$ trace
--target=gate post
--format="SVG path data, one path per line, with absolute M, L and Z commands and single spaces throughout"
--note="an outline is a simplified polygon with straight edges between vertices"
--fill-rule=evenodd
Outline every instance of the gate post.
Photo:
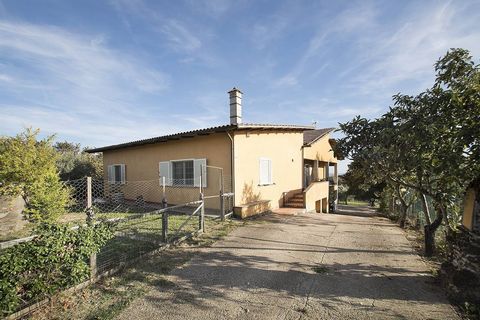
M 223 175 L 223 170 L 224 169 L 220 170 L 220 199 L 221 221 L 224 221 L 225 219 L 225 211 L 224 194 Z
M 224 221 L 225 219 L 225 210 L 224 195 L 222 190 L 220 190 L 220 196 L 219 194 L 220 200 L 220 211 L 221 221 Z

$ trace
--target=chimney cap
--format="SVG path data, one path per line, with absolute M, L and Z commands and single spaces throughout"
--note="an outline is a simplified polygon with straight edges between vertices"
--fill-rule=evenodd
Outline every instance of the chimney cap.
M 237 91 L 243 94 L 243 92 L 239 89 L 235 87 L 234 87 L 229 91 L 227 92 L 229 93 L 236 92 Z

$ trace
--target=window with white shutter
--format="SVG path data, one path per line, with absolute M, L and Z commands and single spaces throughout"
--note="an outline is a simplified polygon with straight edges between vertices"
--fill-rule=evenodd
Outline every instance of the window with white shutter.
M 207 159 L 186 159 L 184 160 L 178 160 L 164 161 L 159 163 L 159 167 L 160 185 L 162 185 L 163 177 L 165 177 L 165 186 L 175 186 L 198 187 L 200 184 L 200 175 L 202 178 L 202 186 L 207 188 L 207 171 L 206 169 Z
M 125 165 L 126 164 L 116 164 L 112 165 L 108 165 L 108 179 L 109 183 L 114 184 L 124 184 L 126 180 Z
M 260 158 L 259 163 L 259 185 L 269 185 L 273 183 L 272 180 L 272 163 L 271 159 L 267 158 Z
M 169 161 L 162 161 L 164 162 L 159 162 L 159 171 L 160 181 L 160 185 L 163 185 L 164 181 L 166 186 L 171 186 L 172 184 L 172 177 L 171 162 Z

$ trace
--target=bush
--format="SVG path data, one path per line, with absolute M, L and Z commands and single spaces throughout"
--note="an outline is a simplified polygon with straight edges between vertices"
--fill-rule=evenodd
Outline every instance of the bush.
M 27 129 L 26 131 L 14 137 L 0 137 L 0 195 L 18 196 L 22 196 L 25 202 L 25 208 L 24 213 L 27 219 L 33 222 L 54 222 L 60 215 L 64 213 L 64 208 L 69 204 L 69 190 L 65 188 L 59 178 L 56 165 L 57 153 L 52 144 L 53 137 L 49 137 L 42 140 L 37 140 L 38 130 Z
M 14 312 L 26 303 L 42 299 L 62 289 L 70 287 L 88 279 L 90 271 L 88 262 L 90 254 L 97 253 L 106 242 L 114 236 L 111 226 L 103 222 L 93 226 L 82 226 L 73 231 L 70 226 L 57 224 L 41 223 L 34 231 L 38 236 L 30 242 L 25 242 L 4 250 L 0 252 L 0 302 L 1 316 L 5 316 Z

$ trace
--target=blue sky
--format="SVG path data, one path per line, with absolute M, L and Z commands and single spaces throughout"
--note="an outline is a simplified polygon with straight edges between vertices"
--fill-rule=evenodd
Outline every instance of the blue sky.
M 0 135 L 12 135 L 29 126 L 41 128 L 44 134 L 56 133 L 59 140 L 68 140 L 91 146 L 100 146 L 192 129 L 224 124 L 229 121 L 227 91 L 235 85 L 244 91 L 244 122 L 310 124 L 316 120 L 318 127 L 329 127 L 348 120 L 357 114 L 369 117 L 380 115 L 391 104 L 391 96 L 399 92 L 414 94 L 432 85 L 434 62 L 451 47 L 463 47 L 469 49 L 477 60 L 480 55 L 480 1 L 249 1 L 245 0 L 227 1 L 220 0 L 154 1 L 131 0 L 107 1 L 66 1 L 0 0 Z

